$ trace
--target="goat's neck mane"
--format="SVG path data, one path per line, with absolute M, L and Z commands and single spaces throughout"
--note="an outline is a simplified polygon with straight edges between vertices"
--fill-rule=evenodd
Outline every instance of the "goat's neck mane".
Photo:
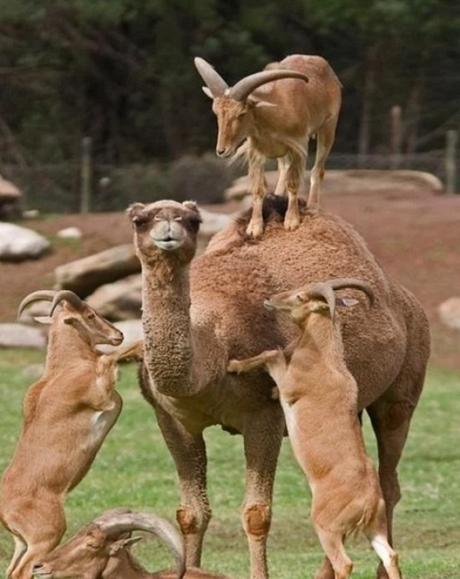
M 151 379 L 160 392 L 173 397 L 189 396 L 197 386 L 194 379 L 194 353 L 190 315 L 190 299 L 189 264 L 182 264 L 168 256 L 142 266 L 143 284 L 143 326 L 145 338 L 145 361 Z
M 98 354 L 94 350 L 88 342 L 82 338 L 78 331 L 71 325 L 63 323 L 58 320 L 50 326 L 47 354 L 45 366 L 45 374 L 54 373 L 67 367 L 75 360 L 82 362 L 85 360 L 92 362 Z
M 326 360 L 339 360 L 343 358 L 343 346 L 340 327 L 338 320 L 333 321 L 328 313 L 318 313 L 314 312 L 307 317 L 302 327 L 302 334 L 298 343 L 298 348 L 302 355 L 307 357 L 312 364 Z

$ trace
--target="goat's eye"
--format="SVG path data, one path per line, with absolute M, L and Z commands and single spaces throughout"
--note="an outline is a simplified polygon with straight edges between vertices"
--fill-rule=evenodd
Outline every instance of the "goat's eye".
M 87 318 L 91 320 L 95 319 L 95 314 L 92 312 L 91 312 L 87 314 Z

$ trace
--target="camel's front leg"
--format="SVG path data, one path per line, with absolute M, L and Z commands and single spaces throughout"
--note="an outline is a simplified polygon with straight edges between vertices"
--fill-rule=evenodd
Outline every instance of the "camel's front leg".
M 263 215 L 262 211 L 264 198 L 266 193 L 266 185 L 263 167 L 264 161 L 260 156 L 252 155 L 249 159 L 249 173 L 250 189 L 252 197 L 252 213 L 251 218 L 246 230 L 247 235 L 255 238 L 259 237 L 263 232 Z
M 274 404 L 263 416 L 251 416 L 245 429 L 244 436 L 246 463 L 246 491 L 243 509 L 243 526 L 248 540 L 250 556 L 250 579 L 266 579 L 268 575 L 266 548 L 271 519 L 271 509 L 273 485 L 278 457 L 285 426 L 282 412 L 280 406 Z
M 181 503 L 177 511 L 177 519 L 184 538 L 186 554 L 186 567 L 200 567 L 200 562 L 204 535 L 211 517 L 211 511 L 206 490 L 206 477 L 207 461 L 205 444 L 201 434 L 195 435 L 190 434 L 179 422 L 174 419 L 164 410 L 156 404 L 155 409 L 161 431 L 175 462 L 179 478 L 181 497 Z

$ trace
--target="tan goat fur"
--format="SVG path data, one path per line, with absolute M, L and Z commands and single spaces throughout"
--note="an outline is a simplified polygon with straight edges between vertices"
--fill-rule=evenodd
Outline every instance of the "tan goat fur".
M 272 489 L 278 454 L 285 427 L 281 406 L 271 396 L 273 381 L 261 370 L 235 377 L 226 371 L 229 359 L 251 357 L 263 351 L 285 346 L 299 334 L 297 326 L 290 320 L 282 321 L 263 307 L 263 300 L 277 292 L 293 289 L 309 282 L 336 277 L 355 277 L 370 283 L 375 295 L 375 306 L 368 312 L 354 307 L 341 314 L 346 363 L 358 385 L 358 408 L 368 410 L 378 442 L 380 478 L 386 504 L 390 540 L 393 508 L 400 498 L 396 469 L 403 449 L 412 415 L 422 389 L 430 342 L 426 316 L 414 296 L 386 276 L 357 232 L 340 218 L 321 212 L 302 211 L 302 224 L 292 233 L 282 227 L 287 204 L 284 197 L 267 197 L 264 204 L 265 233 L 258 241 L 247 241 L 245 231 L 252 212 L 245 213 L 240 220 L 212 239 L 205 253 L 192 261 L 199 224 L 199 212 L 193 204 L 164 201 L 148 205 L 134 204 L 128 213 L 133 223 L 135 248 L 142 264 L 143 288 L 144 365 L 141 374 L 141 385 L 145 396 L 154 407 L 161 430 L 177 466 L 181 493 L 178 520 L 185 538 L 187 566 L 199 566 L 203 539 L 211 514 L 206 491 L 206 453 L 203 430 L 218 423 L 227 431 L 243 434 L 247 473 L 242 519 L 249 545 L 252 579 L 267 577 L 266 544 L 270 526 Z M 334 579 L 333 571 L 326 560 L 319 579 Z M 382 568 L 380 578 L 386 577 Z
M 230 157 L 236 154 L 240 146 L 245 142 L 240 151 L 246 154 L 249 166 L 249 176 L 253 205 L 252 217 L 247 227 L 247 234 L 254 237 L 260 236 L 263 230 L 262 205 L 266 190 L 264 174 L 264 164 L 267 159 L 278 159 L 279 178 L 275 191 L 275 195 L 284 195 L 287 189 L 289 204 L 284 223 L 287 230 L 298 228 L 300 218 L 296 196 L 303 188 L 304 176 L 309 140 L 316 137 L 316 160 L 311 172 L 308 205 L 311 209 L 319 207 L 320 184 L 324 174 L 326 160 L 333 145 L 341 104 L 341 84 L 327 61 L 320 56 L 300 55 L 290 55 L 281 61 L 269 64 L 265 69 L 270 71 L 285 70 L 304 74 L 308 81 L 294 78 L 286 78 L 267 83 L 257 88 L 242 100 L 234 99 L 231 87 L 221 95 L 208 94 L 213 98 L 213 110 L 217 118 L 218 126 L 217 155 L 224 157 Z
M 388 543 L 385 505 L 377 474 L 366 452 L 358 415 L 358 387 L 344 360 L 344 352 L 338 316 L 333 320 L 329 304 L 317 297 L 309 297 L 308 287 L 269 299 L 270 306 L 283 311 L 288 311 L 300 328 L 302 335 L 284 351 L 278 349 L 264 352 L 252 358 L 231 361 L 228 368 L 230 372 L 245 372 L 264 366 L 277 385 L 291 444 L 296 458 L 309 481 L 312 492 L 312 519 L 322 546 L 334 570 L 336 579 L 349 579 L 353 566 L 344 549 L 344 539 L 351 534 L 360 531 L 366 535 L 383 563 L 390 579 L 400 579 L 397 556 Z
M 41 378 L 28 389 L 23 405 L 23 426 L 14 455 L 2 478 L 0 490 L 0 520 L 13 535 L 16 549 L 6 576 L 15 579 L 30 579 L 33 562 L 58 544 L 66 529 L 64 502 L 66 496 L 85 476 L 106 436 L 118 418 L 122 405 L 121 397 L 114 389 L 117 373 L 117 362 L 120 357 L 133 354 L 133 347 L 121 354 L 102 355 L 95 351 L 89 335 L 97 329 L 96 343 L 119 344 L 124 335 L 88 306 L 81 312 L 63 300 L 55 312 L 51 322 L 45 370 Z

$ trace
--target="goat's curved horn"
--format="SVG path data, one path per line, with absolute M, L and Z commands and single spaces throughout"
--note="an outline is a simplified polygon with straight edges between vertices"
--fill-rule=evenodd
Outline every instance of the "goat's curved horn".
M 278 69 L 274 70 L 269 70 L 256 73 L 243 78 L 228 90 L 228 96 L 238 101 L 244 101 L 249 95 L 252 92 L 261 85 L 277 80 L 289 78 L 295 78 L 303 80 L 307 83 L 309 81 L 308 77 L 302 73 L 297 71 L 284 69 Z
M 37 301 L 53 301 L 57 291 L 47 290 L 40 290 L 32 293 L 25 297 L 21 302 L 18 308 L 17 317 L 20 318 L 22 314 L 26 307 L 33 303 Z
M 366 294 L 369 299 L 371 306 L 374 304 L 375 296 L 373 291 L 370 285 L 363 281 L 355 278 L 337 278 L 324 282 L 320 282 L 311 286 L 307 291 L 309 297 L 323 297 L 327 302 L 331 312 L 331 317 L 334 318 L 335 310 L 335 291 L 340 289 L 351 288 L 359 290 Z
M 51 307 L 50 313 L 50 317 L 52 316 L 57 306 L 64 300 L 74 306 L 77 310 L 81 311 L 84 306 L 84 302 L 73 292 L 69 290 L 61 290 L 55 294 Z
M 330 285 L 326 282 L 324 283 L 319 283 L 312 286 L 307 292 L 308 298 L 323 298 L 327 302 L 330 312 L 332 320 L 334 319 L 336 302 L 334 291 Z
M 185 554 L 183 540 L 176 528 L 166 520 L 151 513 L 118 513 L 114 512 L 112 516 L 103 516 L 96 521 L 100 528 L 109 535 L 117 535 L 125 532 L 138 530 L 148 532 L 158 536 L 163 543 L 169 548 L 175 559 L 178 579 L 182 578 L 185 573 Z
M 227 83 L 224 80 L 210 64 L 200 57 L 195 57 L 194 62 L 195 66 L 198 72 L 209 89 L 214 99 L 215 98 L 221 96 L 224 94 L 228 87 Z

